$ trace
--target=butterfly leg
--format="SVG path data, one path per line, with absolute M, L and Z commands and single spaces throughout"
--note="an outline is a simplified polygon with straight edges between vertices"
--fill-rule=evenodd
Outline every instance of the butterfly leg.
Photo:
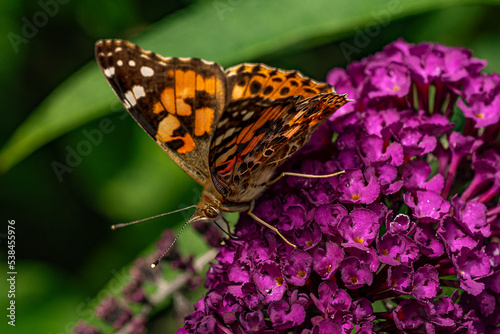
M 345 173 L 345 171 L 341 171 L 332 174 L 318 175 L 289 172 L 282 172 L 278 177 L 271 181 L 266 184 L 266 187 L 271 185 L 277 182 L 286 176 L 292 176 L 308 178 L 327 178 L 339 175 Z
M 228 221 L 221 216 L 213 223 L 225 234 L 231 239 L 238 239 L 238 237 L 232 233 L 229 225 Z M 221 227 L 223 221 L 224 223 L 226 228 L 225 229 Z
M 250 205 L 250 209 L 247 212 L 248 215 L 255 220 L 266 227 L 270 229 L 280 236 L 286 243 L 294 248 L 296 248 L 298 247 L 286 239 L 287 238 L 282 235 L 279 231 L 279 230 L 269 224 L 260 218 L 258 217 L 252 212 L 254 207 L 254 201 L 252 201 Z
M 227 222 L 224 218 L 220 217 L 218 219 L 213 222 L 221 231 L 229 237 L 231 238 L 232 236 L 231 232 L 229 228 L 229 226 Z M 224 222 L 226 227 L 225 230 L 223 227 L 222 229 L 221 223 Z

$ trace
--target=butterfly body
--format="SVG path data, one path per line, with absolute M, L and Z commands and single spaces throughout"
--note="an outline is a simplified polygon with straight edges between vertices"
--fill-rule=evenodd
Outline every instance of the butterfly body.
M 286 71 L 260 64 L 242 64 L 224 70 L 219 64 L 196 58 L 168 58 L 142 49 L 130 42 L 119 40 L 103 40 L 96 43 L 96 59 L 101 70 L 112 88 L 129 113 L 164 151 L 189 175 L 205 189 L 195 212 L 189 221 L 216 221 L 223 211 L 238 212 L 249 211 L 252 203 L 264 190 L 275 174 L 276 169 L 308 141 L 313 131 L 339 108 L 348 101 L 345 95 L 337 95 L 329 84 L 316 82 L 296 71 Z

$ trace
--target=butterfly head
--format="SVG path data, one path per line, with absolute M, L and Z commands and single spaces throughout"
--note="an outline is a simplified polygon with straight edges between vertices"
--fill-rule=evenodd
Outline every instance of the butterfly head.
M 211 222 L 217 220 L 221 215 L 222 210 L 221 209 L 221 204 L 219 200 L 212 196 L 207 196 L 207 194 L 203 194 L 202 198 L 198 204 L 194 213 L 189 220 L 189 222 Z

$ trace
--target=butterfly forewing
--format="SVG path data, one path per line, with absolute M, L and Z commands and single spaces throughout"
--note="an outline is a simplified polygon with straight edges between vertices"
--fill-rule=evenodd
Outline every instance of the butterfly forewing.
M 96 57 L 100 68 L 118 97 L 132 116 L 141 126 L 176 163 L 197 182 L 204 186 L 209 179 L 208 155 L 210 142 L 226 102 L 226 77 L 220 65 L 195 58 L 166 58 L 142 49 L 130 42 L 119 40 L 107 40 L 96 43 Z

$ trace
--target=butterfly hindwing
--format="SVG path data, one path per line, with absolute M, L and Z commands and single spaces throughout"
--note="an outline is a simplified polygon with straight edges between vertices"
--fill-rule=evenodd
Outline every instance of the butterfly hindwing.
M 308 141 L 313 131 L 347 101 L 346 96 L 335 94 L 331 86 L 313 81 L 296 71 L 285 71 L 258 64 L 243 64 L 227 70 L 229 102 L 213 137 L 209 157 L 211 175 L 215 188 L 231 202 L 243 202 L 250 201 L 258 196 L 272 176 L 275 170 Z
M 209 180 L 208 155 L 210 142 L 226 102 L 226 79 L 221 65 L 196 58 L 167 58 L 142 49 L 130 42 L 119 40 L 103 40 L 96 43 L 96 57 L 100 68 L 118 97 L 132 116 L 141 126 L 176 163 L 197 182 L 203 185 Z
M 225 196 L 246 198 L 244 192 L 253 192 L 252 185 L 264 183 L 273 175 L 269 174 L 255 173 L 261 162 L 255 153 L 262 145 L 266 139 L 273 136 L 281 126 L 283 114 L 292 111 L 300 97 L 290 97 L 273 100 L 255 96 L 250 98 L 230 102 L 227 106 L 223 117 L 218 125 L 212 141 L 209 158 L 212 180 L 216 189 Z M 244 169 L 244 173 L 239 173 Z

